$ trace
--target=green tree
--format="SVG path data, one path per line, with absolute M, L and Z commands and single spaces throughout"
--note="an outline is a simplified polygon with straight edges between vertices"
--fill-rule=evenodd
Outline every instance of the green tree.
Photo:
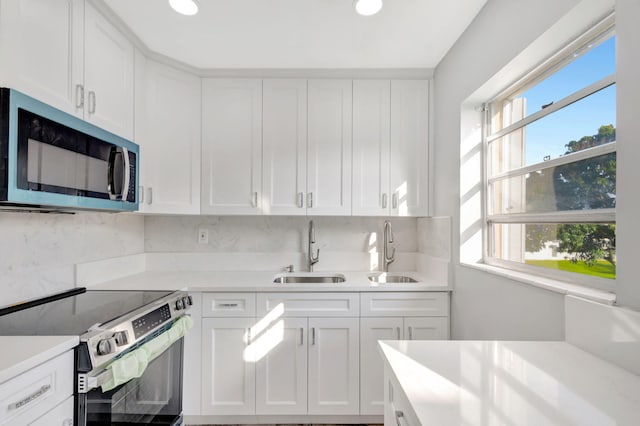
M 536 213 L 541 212 L 611 208 L 616 208 L 616 153 L 612 153 L 532 173 L 526 177 L 526 211 Z M 537 251 L 543 248 L 546 241 L 559 241 L 559 250 L 571 254 L 574 262 L 583 261 L 590 266 L 600 259 L 605 259 L 615 265 L 615 225 L 605 224 L 564 224 L 560 225 L 527 225 L 526 230 L 526 251 Z M 616 128 L 612 124 L 600 126 L 597 134 L 572 141 L 565 145 L 567 149 L 565 155 L 570 154 L 614 141 L 616 137 Z

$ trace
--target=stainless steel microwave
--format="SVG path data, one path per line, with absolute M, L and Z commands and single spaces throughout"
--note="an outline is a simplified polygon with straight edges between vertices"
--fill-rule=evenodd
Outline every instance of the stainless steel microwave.
M 12 89 L 0 88 L 0 208 L 47 208 L 67 210 L 97 210 L 132 211 L 138 209 L 138 194 L 139 148 L 136 144 Z

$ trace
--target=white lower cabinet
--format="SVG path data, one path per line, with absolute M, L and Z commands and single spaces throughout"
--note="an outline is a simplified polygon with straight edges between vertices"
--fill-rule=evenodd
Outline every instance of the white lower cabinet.
M 396 293 L 369 293 L 361 295 L 361 311 L 363 316 L 371 316 L 360 318 L 361 351 L 360 370 L 360 414 L 367 415 L 379 415 L 384 413 L 384 396 L 383 361 L 378 348 L 378 340 L 444 340 L 449 338 L 449 324 L 448 311 L 449 307 L 448 294 L 434 292 L 424 293 L 398 292 Z
M 72 426 L 74 419 L 73 399 L 74 369 L 74 351 L 70 350 L 66 352 L 0 384 L 0 425 L 23 425 Z
M 449 297 L 447 293 L 424 292 L 328 293 L 293 292 L 238 293 L 210 292 L 202 294 L 202 331 L 201 335 L 202 377 L 200 420 L 194 412 L 186 418 L 190 424 L 211 423 L 212 419 L 226 423 L 241 419 L 227 416 L 292 416 L 292 422 L 300 422 L 300 416 L 327 418 L 322 416 L 381 416 L 384 410 L 384 389 L 383 362 L 377 346 L 378 340 L 410 339 L 449 339 Z
M 274 321 L 273 325 L 257 336 L 256 391 L 256 413 L 264 415 L 278 415 L 307 414 L 307 335 L 307 318 L 281 318 Z
M 254 318 L 203 318 L 202 323 L 202 402 L 201 408 L 202 414 L 221 415 L 251 415 L 255 413 L 255 361 L 252 353 L 253 347 L 249 344 L 250 338 L 250 331 L 256 322 Z
M 359 413 L 358 389 L 359 365 L 359 341 L 358 318 L 309 318 L 310 337 L 309 344 L 309 361 L 308 414 L 329 414 L 354 415 Z

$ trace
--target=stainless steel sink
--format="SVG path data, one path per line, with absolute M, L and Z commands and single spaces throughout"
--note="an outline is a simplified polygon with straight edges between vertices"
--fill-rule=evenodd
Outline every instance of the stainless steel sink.
M 288 274 L 286 275 L 279 275 L 275 277 L 273 282 L 281 284 L 294 283 L 308 283 L 312 284 L 325 283 L 340 283 L 345 282 L 345 277 L 341 274 L 318 275 L 302 274 Z
M 379 273 L 381 274 L 368 275 L 369 281 L 376 283 L 414 283 L 419 282 L 411 277 L 403 275 L 395 274 L 383 273 Z

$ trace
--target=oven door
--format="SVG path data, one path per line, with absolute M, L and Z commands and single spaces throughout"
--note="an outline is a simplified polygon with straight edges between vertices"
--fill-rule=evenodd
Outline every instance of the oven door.
M 183 358 L 183 337 L 171 344 L 161 355 L 150 362 L 143 374 L 138 378 L 133 379 L 111 390 L 105 392 L 99 387 L 79 396 L 78 424 L 82 426 L 113 425 L 182 425 L 182 380 Z

